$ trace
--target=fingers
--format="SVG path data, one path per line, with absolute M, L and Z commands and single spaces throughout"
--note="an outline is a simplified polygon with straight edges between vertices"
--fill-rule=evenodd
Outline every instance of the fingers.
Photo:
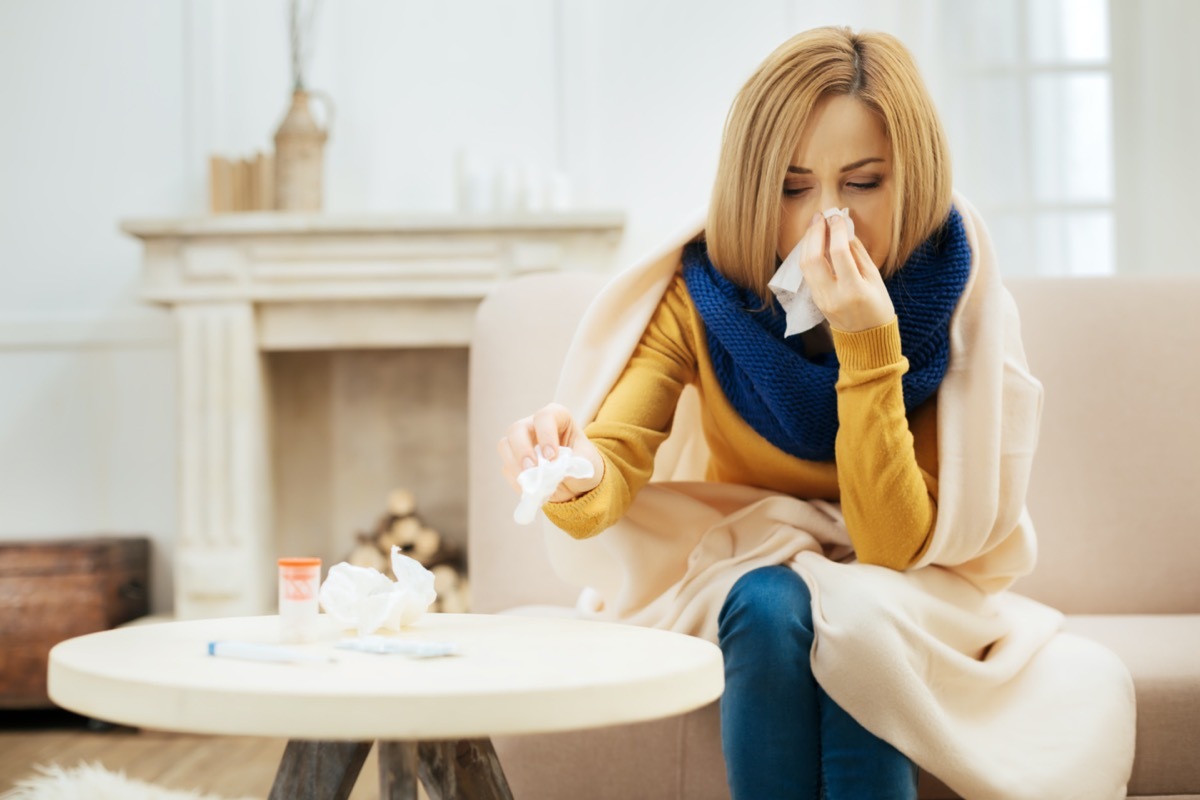
M 533 425 L 533 417 L 530 416 L 517 421 L 508 428 L 501 442 L 507 444 L 512 459 L 518 470 L 530 468 L 536 464 L 536 457 L 535 452 L 536 440 Z
M 878 326 L 894 316 L 892 302 L 880 272 L 860 238 L 850 238 L 845 218 L 837 214 L 828 219 L 817 213 L 798 246 L 802 247 L 800 263 L 802 273 L 812 292 L 812 301 L 833 327 L 845 331 L 857 331 Z
M 865 246 L 860 239 L 856 238 L 850 241 L 850 248 L 860 273 L 864 279 L 874 282 L 875 281 L 882 282 L 882 277 L 880 269 L 875 265 L 868 252 Z
M 837 280 L 855 280 L 863 277 L 851 248 L 847 225 L 844 218 L 839 214 L 835 214 L 829 220 L 829 256 L 832 263 L 835 276 Z
M 538 450 L 546 459 L 551 460 L 557 455 L 557 449 L 561 440 L 568 433 L 573 422 L 569 414 L 564 407 L 552 404 L 535 413 L 533 420 L 533 424 Z M 532 460 L 536 463 L 536 452 Z
M 802 247 L 800 263 L 801 269 L 805 279 L 816 285 L 822 285 L 833 277 L 828 265 L 824 256 L 825 242 L 827 227 L 824 217 L 820 214 L 815 214 L 801 242 Z
M 539 456 L 549 459 L 559 456 L 559 447 L 570 447 L 593 464 L 594 473 L 591 478 L 565 479 L 561 482 L 551 500 L 560 502 L 571 499 L 594 488 L 601 481 L 605 466 L 602 458 L 576 424 L 569 410 L 559 404 L 551 404 L 534 413 L 513 423 L 497 443 L 497 450 L 502 462 L 502 473 L 515 493 L 521 494 L 522 490 L 518 476 L 523 472 L 537 465 Z
M 550 404 L 532 415 L 521 419 L 511 424 L 497 444 L 497 450 L 502 462 L 502 472 L 515 491 L 520 492 L 517 476 L 524 470 L 536 466 L 539 453 L 548 459 L 556 458 L 560 445 L 571 443 L 575 426 L 573 418 L 565 407 L 557 404 Z

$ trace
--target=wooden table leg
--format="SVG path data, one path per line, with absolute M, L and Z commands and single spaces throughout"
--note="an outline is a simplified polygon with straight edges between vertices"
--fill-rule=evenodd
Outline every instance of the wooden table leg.
M 418 762 L 418 745 L 414 742 L 380 740 L 378 754 L 380 785 L 380 800 L 417 800 Z
M 269 800 L 346 800 L 350 794 L 373 742 L 318 741 L 292 740 L 288 742 L 269 795 Z
M 431 800 L 512 800 L 512 794 L 490 739 L 429 742 L 419 744 L 419 773 Z

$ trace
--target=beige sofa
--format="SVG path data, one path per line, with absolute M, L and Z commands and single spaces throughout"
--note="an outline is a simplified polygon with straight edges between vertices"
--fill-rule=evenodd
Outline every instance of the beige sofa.
M 1130 797 L 1200 798 L 1200 471 L 1200 277 L 1157 275 L 1074 279 L 1010 279 L 1006 281 L 1019 306 L 1030 367 L 1046 389 L 1040 444 L 1027 504 L 1039 534 L 1039 565 L 1013 589 L 1067 612 L 1067 629 L 1099 640 L 1123 657 L 1135 680 L 1138 706 L 1137 755 L 1129 790 Z M 470 402 L 469 558 L 475 611 L 489 613 L 530 605 L 572 606 L 578 591 L 555 578 L 543 553 L 540 531 L 515 525 L 511 516 L 516 499 L 499 474 L 495 445 L 507 424 L 548 402 L 576 319 L 604 280 L 595 275 L 559 274 L 527 277 L 502 286 L 480 307 L 471 351 Z M 557 735 L 498 739 L 495 744 L 517 800 L 615 798 L 728 798 L 715 704 L 679 717 L 642 724 Z M 921 775 L 921 798 L 957 798 L 931 775 Z

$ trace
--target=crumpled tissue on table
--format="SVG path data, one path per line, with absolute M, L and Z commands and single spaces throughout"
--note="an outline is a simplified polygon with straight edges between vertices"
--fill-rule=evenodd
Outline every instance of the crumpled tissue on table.
M 574 455 L 570 447 L 559 447 L 554 460 L 548 460 L 539 450 L 537 465 L 524 470 L 517 476 L 517 480 L 522 489 L 521 499 L 514 512 L 514 520 L 520 524 L 528 524 L 534 520 L 537 511 L 548 501 L 564 478 L 569 477 L 579 479 L 592 477 L 595 471 L 593 465 L 585 458 Z
M 810 330 L 826 319 L 812 299 L 811 289 L 804 281 L 800 266 L 802 243 L 797 243 L 778 269 L 768 285 L 785 310 L 787 323 L 784 336 L 789 337 Z M 822 213 L 828 219 L 835 215 L 841 215 L 846 221 L 849 238 L 854 239 L 854 224 L 849 215 L 849 209 L 830 208 Z
M 356 566 L 343 562 L 332 566 L 319 591 L 319 600 L 322 607 L 343 628 L 355 628 L 362 637 L 381 629 L 398 630 L 417 621 L 435 600 L 434 575 L 416 560 L 402 554 L 395 545 L 391 552 L 392 571 L 396 576 L 395 582 L 374 568 Z

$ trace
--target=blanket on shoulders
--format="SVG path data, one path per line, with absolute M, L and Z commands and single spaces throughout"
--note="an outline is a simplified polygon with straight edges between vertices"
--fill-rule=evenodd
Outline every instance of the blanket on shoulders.
M 707 457 L 694 389 L 684 391 L 670 437 L 657 454 L 653 481 L 642 490 L 621 522 L 593 539 L 576 541 L 546 522 L 545 538 L 552 564 L 561 577 L 583 588 L 579 605 L 585 616 L 679 631 L 716 641 L 716 615 L 738 577 L 759 566 L 787 564 L 801 575 L 812 591 L 815 638 L 811 656 L 814 675 L 829 695 L 857 720 L 969 800 L 1123 799 L 1133 763 L 1135 714 L 1132 680 L 1121 660 L 1096 642 L 1061 631 L 1062 613 L 1008 590 L 1012 583 L 1035 567 L 1037 538 L 1024 502 L 1041 420 L 1042 385 L 1028 370 L 1015 302 L 999 278 L 988 233 L 976 211 L 956 193 L 972 253 L 971 274 L 950 323 L 950 363 L 938 391 L 939 499 L 933 540 L 921 560 L 904 573 L 855 561 L 838 502 L 804 500 L 756 488 L 703 482 Z M 615 277 L 590 306 L 571 344 L 555 398 L 586 425 L 619 375 L 680 264 L 683 245 L 700 231 L 696 225 L 661 252 Z

